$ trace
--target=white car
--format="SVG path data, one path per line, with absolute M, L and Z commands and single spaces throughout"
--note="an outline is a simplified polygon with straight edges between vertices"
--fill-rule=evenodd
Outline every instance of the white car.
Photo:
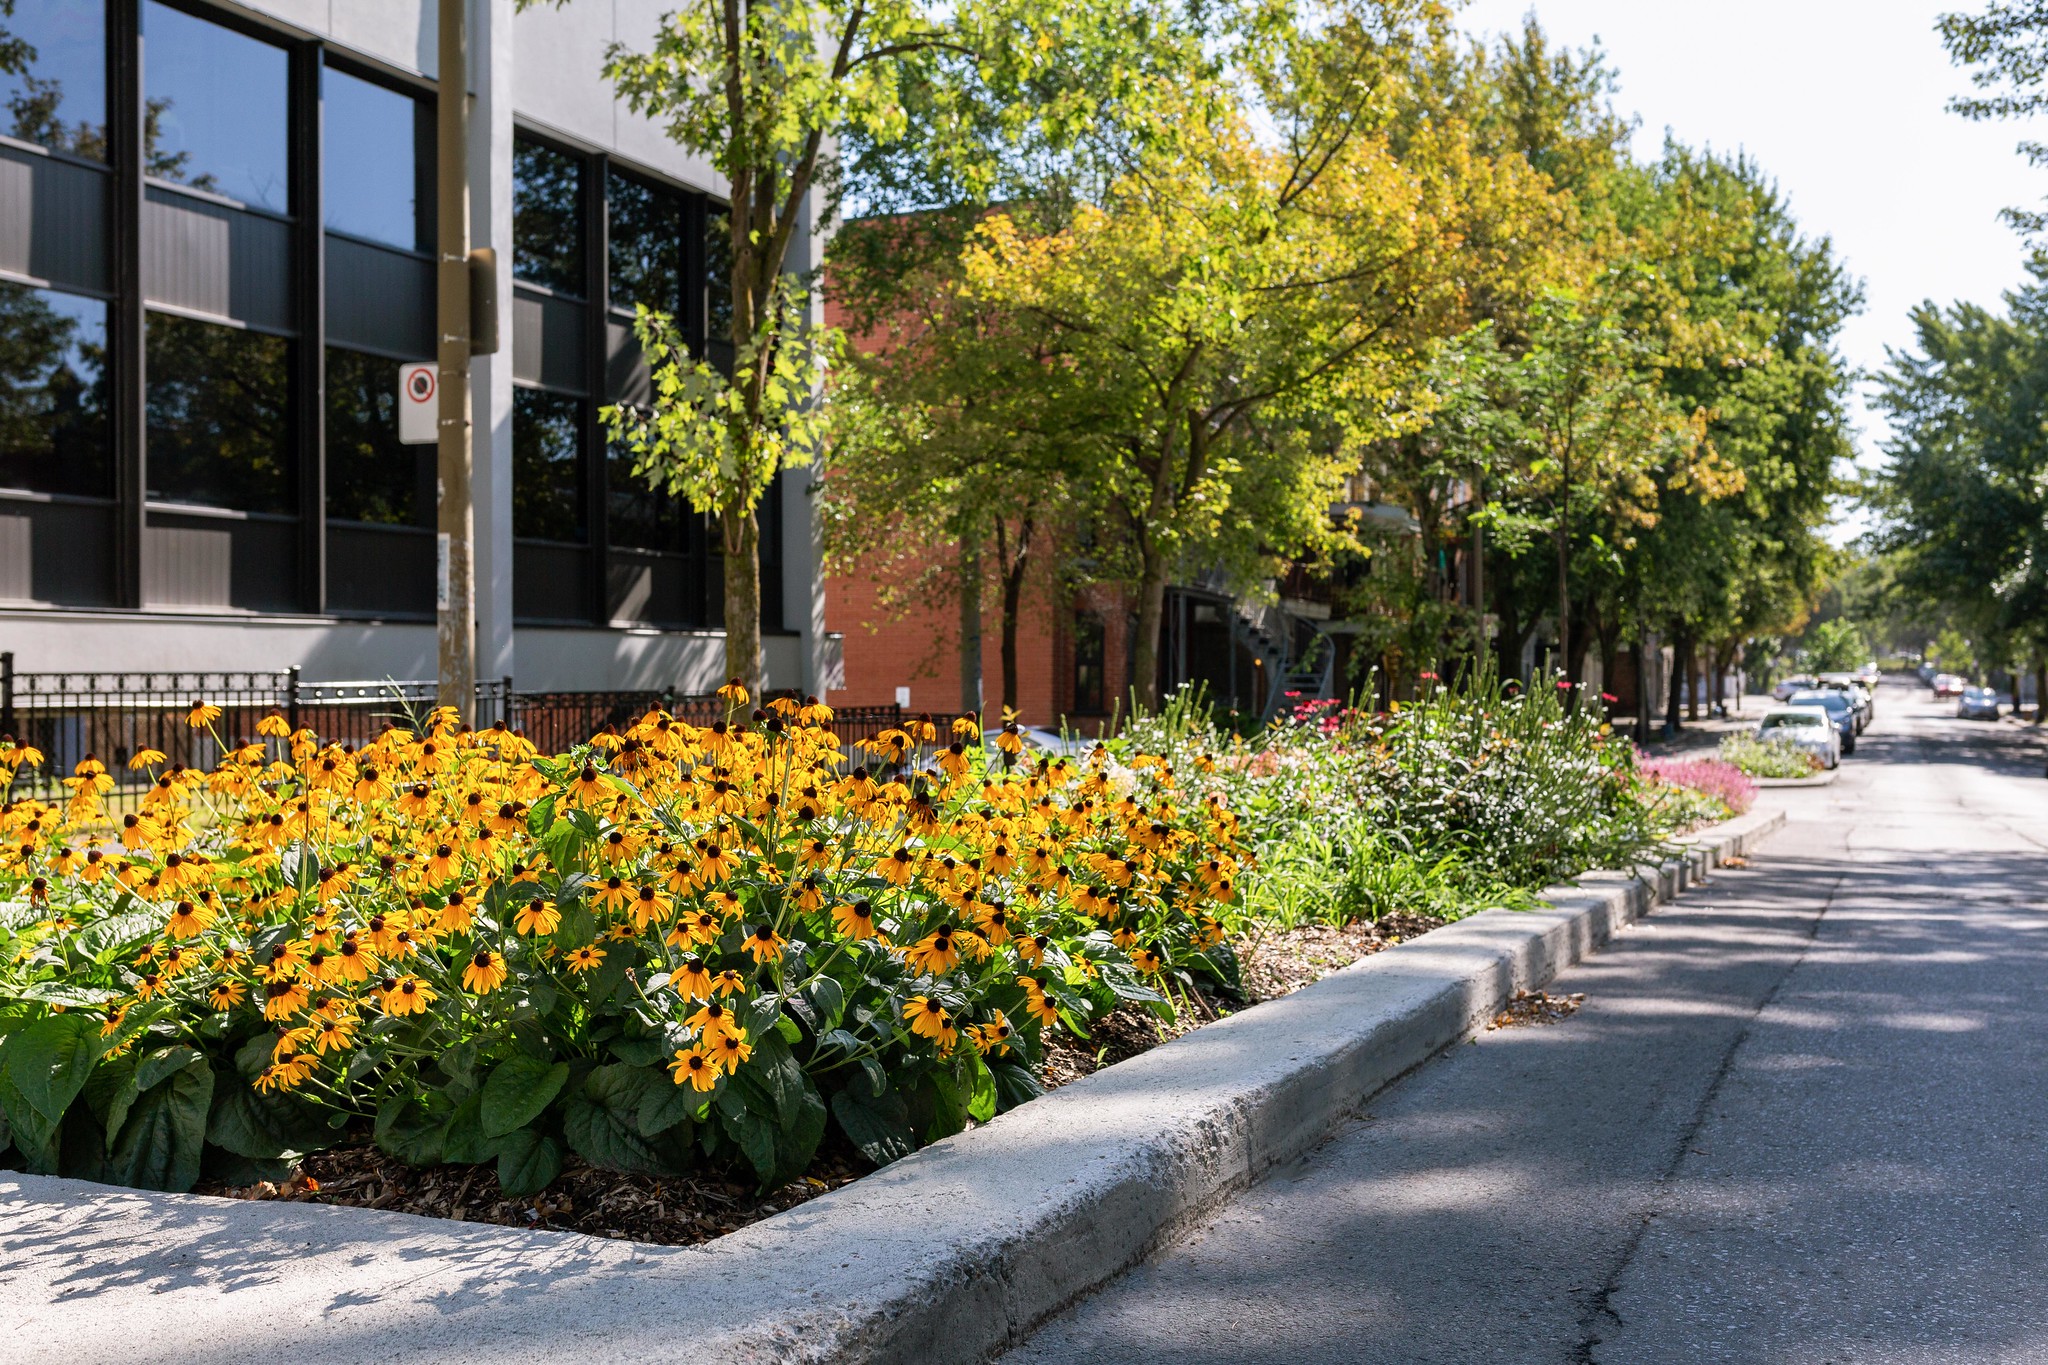
M 1828 711 L 1818 706 L 1781 706 L 1766 710 L 1757 727 L 1756 736 L 1760 741 L 1779 740 L 1791 743 L 1819 758 L 1823 767 L 1830 770 L 1838 767 L 1842 756 L 1839 728 Z

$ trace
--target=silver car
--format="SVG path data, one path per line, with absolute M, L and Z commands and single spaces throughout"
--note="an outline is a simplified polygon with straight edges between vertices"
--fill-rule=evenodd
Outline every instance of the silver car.
M 2000 719 L 2002 694 L 1990 687 L 1971 686 L 1964 689 L 1958 701 L 1956 716 L 1962 719 Z
M 1840 738 L 1835 720 L 1820 706 L 1782 706 L 1767 710 L 1757 725 L 1756 736 L 1761 741 L 1779 740 L 1791 743 L 1818 758 L 1824 768 L 1833 769 L 1838 766 L 1842 755 Z

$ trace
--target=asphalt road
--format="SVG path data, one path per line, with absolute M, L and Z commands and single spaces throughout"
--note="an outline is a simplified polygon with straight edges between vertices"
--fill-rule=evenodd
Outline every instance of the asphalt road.
M 1303 1161 L 1249 1190 L 1205 1226 L 1052 1321 L 1005 1362 L 1633 1362 L 2048 1362 L 2048 788 L 2039 741 L 2013 724 L 1959 723 L 1923 690 L 1886 686 L 1875 723 L 1833 787 L 1765 793 L 1791 820 L 1743 870 L 1726 870 L 1553 985 L 1586 998 L 1568 1021 L 1491 1031 L 1419 1068 Z

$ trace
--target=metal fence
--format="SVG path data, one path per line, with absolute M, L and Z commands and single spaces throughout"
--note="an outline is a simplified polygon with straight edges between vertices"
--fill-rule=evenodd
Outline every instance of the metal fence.
M 153 749 L 172 763 L 209 769 L 220 760 L 219 740 L 231 744 L 254 742 L 262 719 L 279 714 L 292 729 L 309 728 L 326 741 L 359 747 L 394 725 L 418 729 L 437 700 L 434 680 L 307 682 L 297 668 L 263 672 L 15 672 L 13 654 L 0 651 L 0 733 L 43 751 L 45 763 L 19 772 L 7 796 L 50 796 L 88 753 L 105 762 L 119 794 L 137 795 L 150 778 L 126 766 L 134 754 Z M 482 727 L 502 721 L 545 752 L 562 752 L 609 728 L 622 729 L 659 707 L 693 724 L 708 725 L 728 714 L 723 698 L 652 691 L 516 692 L 510 677 L 478 681 L 475 722 Z M 903 722 L 900 706 L 838 708 L 832 725 L 847 748 Z M 186 719 L 193 705 L 202 701 L 221 710 L 209 729 L 192 727 Z

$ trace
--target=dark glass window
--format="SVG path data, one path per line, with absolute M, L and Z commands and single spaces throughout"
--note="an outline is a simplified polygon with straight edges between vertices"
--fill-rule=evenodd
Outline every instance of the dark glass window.
M 84 157 L 105 160 L 106 88 L 106 0 L 15 0 L 0 7 L 0 100 L 6 111 L 4 126 L 11 136 Z
M 582 225 L 582 189 L 584 165 L 581 159 L 529 141 L 517 140 L 514 149 L 514 276 L 565 294 L 581 297 L 586 292 Z
M 329 67 L 323 74 L 323 205 L 326 228 L 405 249 L 430 250 L 430 231 L 422 206 L 432 200 L 422 176 L 431 163 L 431 114 L 422 100 Z
M 679 498 L 653 488 L 645 477 L 633 474 L 633 455 L 621 445 L 611 445 L 608 449 L 607 487 L 610 501 L 608 535 L 613 545 L 629 548 L 680 553 L 688 548 L 685 520 L 687 510 Z
M 1104 625 L 1101 617 L 1088 613 L 1077 613 L 1073 622 L 1074 664 L 1074 689 L 1073 710 L 1075 714 L 1090 715 L 1103 713 L 1105 708 L 1106 646 Z
M 683 195 L 612 170 L 607 185 L 609 287 L 612 305 L 630 311 L 637 303 L 672 317 L 681 309 L 683 288 Z
M 289 210 L 288 98 L 290 77 L 284 49 L 152 1 L 145 0 L 143 18 L 148 173 L 281 213 Z
M 398 362 L 329 345 L 325 352 L 327 496 L 327 516 L 340 520 L 429 528 L 434 527 L 437 478 L 435 445 L 403 445 L 398 440 L 397 388 Z
M 584 542 L 582 439 L 583 401 L 577 397 L 518 387 L 514 392 L 513 435 L 513 513 L 515 537 L 574 543 Z
M 290 343 L 279 337 L 152 312 L 146 323 L 146 459 L 148 496 L 154 499 L 262 512 L 290 513 L 293 509 L 290 423 Z
M 707 211 L 705 233 L 705 288 L 707 337 L 716 342 L 730 343 L 733 315 L 730 283 L 732 266 L 730 223 L 727 208 L 714 205 Z
M 50 493 L 101 496 L 110 494 L 105 356 L 107 305 L 100 301 L 0 282 L 0 486 Z

